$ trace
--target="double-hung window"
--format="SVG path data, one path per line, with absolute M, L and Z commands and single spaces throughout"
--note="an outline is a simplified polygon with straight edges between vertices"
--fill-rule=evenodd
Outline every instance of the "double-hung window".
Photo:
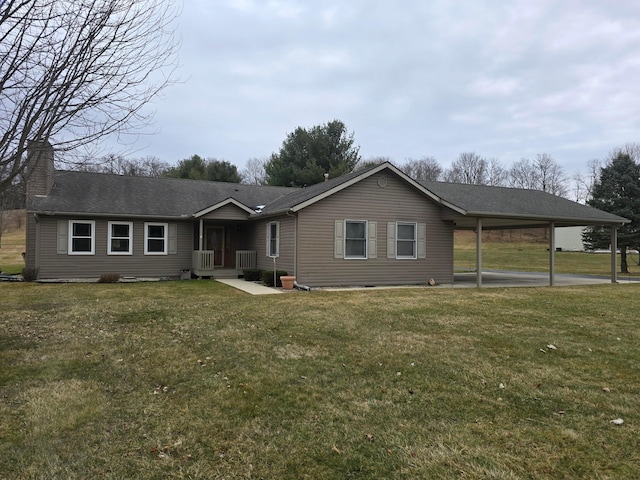
M 279 257 L 279 222 L 276 221 L 268 223 L 267 228 L 267 256 L 272 258 Z
M 396 227 L 396 258 L 401 259 L 417 259 L 417 224 L 413 223 L 397 222 Z
M 345 258 L 352 259 L 367 259 L 367 221 L 345 220 Z
M 164 223 L 145 223 L 145 244 L 144 251 L 145 255 L 166 255 L 168 247 L 168 224 Z
M 132 251 L 133 223 L 129 222 L 108 222 L 108 255 L 132 255 Z
M 93 255 L 95 252 L 95 221 L 73 221 L 69 221 L 69 233 L 68 254 L 71 255 Z

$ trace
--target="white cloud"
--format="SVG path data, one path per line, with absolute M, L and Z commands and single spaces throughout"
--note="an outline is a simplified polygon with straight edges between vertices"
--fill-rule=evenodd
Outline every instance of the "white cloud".
M 155 105 L 160 135 L 143 139 L 149 146 L 146 152 L 172 162 L 194 153 L 223 158 L 242 166 L 248 158 L 265 156 L 278 149 L 287 134 L 299 126 L 313 126 L 339 117 L 355 135 L 364 156 L 385 155 L 399 161 L 431 154 L 445 164 L 464 151 L 472 151 L 507 162 L 537 152 L 558 153 L 557 158 L 569 169 L 591 158 L 602 157 L 621 143 L 640 140 L 640 97 L 636 79 L 640 77 L 640 4 L 631 0 L 604 3 L 581 0 L 517 0 L 513 2 L 447 0 L 392 2 L 319 0 L 314 3 L 292 0 L 234 0 L 219 2 L 186 1 L 180 27 L 183 40 L 181 77 L 187 81 L 170 89 Z

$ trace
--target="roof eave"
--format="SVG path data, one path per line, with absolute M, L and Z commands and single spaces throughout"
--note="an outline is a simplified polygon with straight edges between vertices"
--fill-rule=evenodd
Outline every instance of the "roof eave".
M 156 219 L 179 220 L 187 220 L 191 218 L 191 215 L 186 214 L 178 215 L 144 214 L 131 214 L 113 213 L 91 212 L 60 211 L 27 209 L 27 213 L 45 216 L 85 217 L 100 218 L 140 219 Z
M 580 217 L 556 217 L 541 215 L 524 215 L 501 213 L 478 211 L 470 211 L 463 215 L 467 217 L 482 218 L 499 218 L 521 220 L 542 221 L 564 223 L 568 223 L 576 225 L 617 225 L 621 226 L 631 222 L 627 219 L 620 216 L 619 219 L 612 219 L 608 220 L 604 219 L 599 219 Z

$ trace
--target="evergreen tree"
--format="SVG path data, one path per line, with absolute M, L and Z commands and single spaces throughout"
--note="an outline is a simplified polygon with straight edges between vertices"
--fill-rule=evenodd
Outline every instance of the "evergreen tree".
M 167 169 L 165 173 L 166 177 L 200 180 L 217 181 L 221 182 L 238 183 L 242 182 L 242 177 L 239 173 L 236 166 L 226 161 L 214 159 L 204 159 L 198 155 L 193 155 L 192 157 L 180 161 L 177 166 Z
M 621 255 L 621 273 L 628 273 L 627 249 L 631 247 L 636 248 L 640 245 L 640 167 L 627 153 L 617 152 L 607 165 L 601 169 L 600 176 L 594 186 L 591 199 L 587 201 L 590 206 L 632 220 L 618 229 L 618 245 Z M 610 234 L 608 228 L 597 226 L 587 228 L 583 236 L 583 241 L 587 249 L 608 248 L 610 244 Z
M 292 133 L 287 136 L 280 149 L 279 153 L 273 153 L 265 166 L 267 185 L 292 186 L 302 187 L 324 181 L 324 174 L 328 173 L 331 178 L 343 175 L 352 171 L 360 160 L 359 147 L 354 145 L 354 135 L 348 133 L 344 123 L 339 120 L 335 120 L 326 124 L 313 127 L 309 130 L 299 127 Z

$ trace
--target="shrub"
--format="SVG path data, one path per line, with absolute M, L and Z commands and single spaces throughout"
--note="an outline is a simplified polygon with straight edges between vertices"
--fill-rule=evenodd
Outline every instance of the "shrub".
M 262 272 L 262 279 L 263 283 L 267 286 L 274 287 L 274 270 L 267 270 Z M 282 285 L 280 279 L 281 276 L 286 276 L 288 275 L 286 271 L 276 270 L 276 287 L 281 287 Z
M 115 283 L 119 282 L 120 278 L 120 274 L 111 272 L 109 273 L 105 273 L 101 274 L 99 280 L 98 278 L 98 283 Z
M 244 269 L 243 272 L 243 278 L 247 281 L 261 281 L 262 279 L 262 275 L 263 273 L 261 269 Z
M 38 269 L 34 268 L 30 268 L 24 267 L 26 268 L 23 268 L 22 274 L 24 281 L 31 282 L 36 281 L 38 276 Z

